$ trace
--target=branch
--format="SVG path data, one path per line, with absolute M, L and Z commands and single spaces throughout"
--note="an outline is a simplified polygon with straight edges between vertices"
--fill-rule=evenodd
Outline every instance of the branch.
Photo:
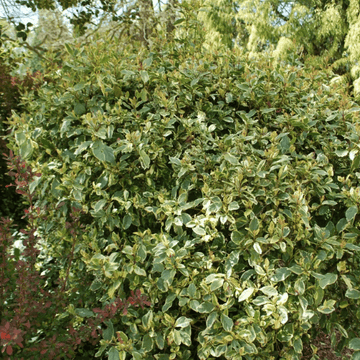
M 47 61 L 51 61 L 48 59 L 39 52 L 40 51 L 47 51 L 47 49 L 39 47 L 38 45 L 33 47 L 28 43 L 25 41 L 21 43 L 20 44 L 20 45 L 25 47 L 30 50 L 34 52 L 41 58 Z M 15 40 L 7 36 L 6 41 L 10 41 L 13 42 L 18 43 L 18 40 Z
M 277 16 L 281 18 L 283 20 L 287 22 L 288 20 L 289 22 L 289 18 L 288 18 L 281 13 L 278 9 L 277 6 L 274 10 Z
M 87 35 L 85 36 L 85 40 L 89 39 L 87 38 L 89 37 L 97 32 L 101 26 L 105 18 L 105 16 L 101 18 L 99 23 L 97 27 L 98 28 L 95 28 L 93 32 L 91 32 Z

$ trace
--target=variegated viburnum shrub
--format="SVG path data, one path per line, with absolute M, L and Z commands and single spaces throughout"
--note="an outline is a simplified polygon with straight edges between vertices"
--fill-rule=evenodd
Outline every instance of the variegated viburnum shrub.
M 41 209 L 36 221 L 42 240 L 40 270 L 50 259 L 60 270 L 72 250 L 74 255 L 67 276 L 69 294 L 79 284 L 84 273 L 92 274 L 94 280 L 89 288 L 81 288 L 83 301 L 94 296 L 104 307 L 113 304 L 116 298 L 127 299 L 136 288 L 146 297 L 146 306 L 128 309 L 127 314 L 113 312 L 105 327 L 96 356 L 117 359 L 300 359 L 304 342 L 309 342 L 320 328 L 331 335 L 335 347 L 337 330 L 343 338 L 337 346 L 360 350 L 359 227 L 360 130 L 358 105 L 343 93 L 330 87 L 328 74 L 304 68 L 301 63 L 272 65 L 272 59 L 265 56 L 257 60 L 235 52 L 209 53 L 199 47 L 156 44 L 149 50 L 129 45 L 118 49 L 105 39 L 84 47 L 69 46 L 62 70 L 48 75 L 55 80 L 39 88 L 37 97 L 29 92 L 23 100 L 28 110 L 11 118 L 10 148 L 40 174 L 29 186 L 37 201 L 35 206 Z M 73 327 L 81 326 L 82 319 L 96 316 L 90 304 L 80 307 L 74 303 L 57 315 L 62 319 L 75 313 L 80 315 Z M 74 241 L 67 236 L 66 224 L 72 207 L 83 210 L 78 219 L 85 226 Z

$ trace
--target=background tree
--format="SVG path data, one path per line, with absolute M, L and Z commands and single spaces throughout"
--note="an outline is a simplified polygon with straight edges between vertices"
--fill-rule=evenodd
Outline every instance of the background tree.
M 252 0 L 237 1 L 227 0 L 205 0 L 199 16 L 208 30 L 207 43 L 213 45 L 218 43 L 230 47 L 237 47 L 244 51 L 248 51 L 254 55 L 265 50 L 271 50 L 276 58 L 284 59 L 289 52 L 296 53 L 301 56 L 302 60 L 311 61 L 314 66 L 322 68 L 327 62 L 335 74 L 334 82 L 353 82 L 355 93 L 360 91 L 359 68 L 357 63 L 360 52 L 360 46 L 357 40 L 359 36 L 359 2 L 354 0 L 326 1 L 317 0 L 288 2 L 279 0 L 272 1 Z

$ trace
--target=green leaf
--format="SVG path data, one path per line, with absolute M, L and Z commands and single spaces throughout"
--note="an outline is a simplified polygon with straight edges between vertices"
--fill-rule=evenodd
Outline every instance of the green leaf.
M 283 154 L 287 152 L 289 149 L 291 145 L 290 138 L 286 135 L 287 136 L 283 136 L 280 142 L 280 145 L 281 151 Z
M 325 289 L 327 286 L 335 283 L 337 279 L 337 275 L 332 273 L 327 273 L 329 274 L 324 275 L 322 279 L 319 282 L 320 287 L 323 289 Z
M 347 290 L 345 294 L 346 297 L 352 299 L 359 299 L 360 297 L 360 291 L 355 289 L 347 289 Z
M 239 202 L 234 201 L 230 203 L 228 207 L 228 210 L 231 211 L 238 210 L 240 207 L 238 203 Z
M 233 101 L 233 97 L 232 93 L 226 93 L 225 100 L 227 104 L 228 102 L 228 104 L 232 102 Z
M 289 270 L 298 275 L 300 275 L 304 272 L 303 271 L 302 267 L 296 264 L 289 268 Z
M 25 29 L 25 25 L 23 23 L 19 23 L 15 28 L 17 31 L 21 31 Z
M 347 243 L 345 246 L 345 248 L 351 250 L 356 251 L 360 251 L 360 247 L 355 245 L 351 243 Z
M 276 108 L 264 108 L 260 109 L 260 110 L 262 114 L 266 114 L 272 112 L 276 110 Z
M 20 146 L 20 149 L 19 154 L 21 158 L 25 160 L 29 158 L 32 154 L 33 152 L 33 148 L 32 143 L 30 139 L 26 139 Z
M 146 352 L 150 352 L 153 348 L 153 340 L 150 336 L 149 334 L 145 334 L 142 341 L 142 349 Z
M 165 345 L 164 336 L 161 332 L 158 332 L 157 334 L 156 332 L 156 336 L 155 340 L 157 345 L 160 350 L 162 350 L 163 349 Z
M 233 325 L 233 320 L 226 315 L 222 313 L 220 319 L 223 327 L 225 331 L 232 331 Z
M 243 291 L 239 297 L 238 301 L 241 302 L 249 298 L 253 293 L 255 289 L 252 287 L 249 288 Z
M 191 300 L 189 304 L 190 308 L 195 311 L 198 312 L 198 308 L 200 305 L 199 301 L 195 300 Z
M 243 234 L 242 236 L 241 233 L 235 230 L 231 233 L 231 237 L 232 243 L 233 241 L 236 245 L 240 245 L 243 238 Z
M 249 85 L 246 83 L 242 83 L 244 84 L 237 84 L 236 86 L 242 90 L 246 91 L 250 89 Z
M 122 282 L 120 281 L 122 280 L 117 279 L 112 285 L 109 289 L 108 292 L 109 297 L 112 298 L 114 297 L 114 294 L 117 289 L 118 289 Z M 101 281 L 100 284 L 101 286 Z
M 111 321 L 111 320 L 105 321 L 105 323 L 108 326 L 107 329 L 103 330 L 103 338 L 106 340 L 110 341 L 114 335 L 114 330 L 113 325 Z
M 146 83 L 149 81 L 149 76 L 147 72 L 148 71 L 142 70 L 140 72 L 141 77 L 143 82 Z
M 190 84 L 191 87 L 193 87 L 198 83 L 199 79 L 200 78 L 196 78 L 192 80 Z
M 94 356 L 96 357 L 100 357 L 103 353 L 107 347 L 108 345 L 106 344 L 104 345 L 102 345 Z
M 255 231 L 259 229 L 259 222 L 257 218 L 255 217 L 251 220 L 250 225 L 249 227 L 251 231 Z
M 326 200 L 322 202 L 322 205 L 329 205 L 333 206 L 337 205 L 337 202 L 332 200 Z
M 308 302 L 306 298 L 300 295 L 299 298 L 300 305 L 304 312 L 305 312 L 308 306 Z
M 34 180 L 29 184 L 29 193 L 32 194 L 33 194 L 34 191 L 39 184 L 40 183 L 41 183 L 42 178 L 36 176 Z
M 352 355 L 351 360 L 360 360 L 360 351 L 355 351 Z
M 360 164 L 360 154 L 357 154 L 352 162 L 351 166 L 351 170 L 353 171 L 359 168 Z
M 77 91 L 79 91 L 83 89 L 86 85 L 86 83 L 82 82 L 79 83 L 74 86 L 74 90 Z
M 270 286 L 265 286 L 259 289 L 259 290 L 263 292 L 265 294 L 271 297 L 272 296 L 277 296 L 278 294 L 278 292 L 274 287 Z
M 354 338 L 350 340 L 349 345 L 348 347 L 352 350 L 360 350 L 360 338 Z
M 96 279 L 95 279 L 91 285 L 90 288 L 90 290 L 95 291 L 101 288 L 103 284 L 102 282 Z
M 177 19 L 174 23 L 173 25 L 175 26 L 179 24 L 180 24 L 185 21 L 185 18 L 179 18 L 181 19 Z
M 347 224 L 348 223 L 346 219 L 345 218 L 341 218 L 343 219 L 340 219 L 336 225 L 336 229 L 338 232 L 339 233 L 343 231 Z
M 95 205 L 93 207 L 95 212 L 98 212 L 106 205 L 107 201 L 106 199 L 102 199 L 95 203 Z
M 268 297 L 264 296 L 259 296 L 254 299 L 253 299 L 252 303 L 257 306 L 260 306 L 265 304 L 270 303 L 270 299 Z
M 348 150 L 336 150 L 335 152 L 337 156 L 341 157 L 345 157 L 348 153 Z
M 203 302 L 198 306 L 197 311 L 200 313 L 210 313 L 215 307 L 212 303 L 208 302 Z
M 289 227 L 284 227 L 282 234 L 283 239 L 284 238 L 288 236 L 290 232 L 290 231 Z
M 27 140 L 26 136 L 26 132 L 24 131 L 22 132 L 16 132 L 15 135 L 15 139 L 17 144 L 20 145 L 26 141 Z
M 146 151 L 140 150 L 139 152 L 140 158 L 140 162 L 143 169 L 145 169 L 149 168 L 150 164 L 150 157 L 144 152 Z
M 335 327 L 338 329 L 342 336 L 346 337 L 346 338 L 350 337 L 348 335 L 348 332 L 343 328 L 345 327 L 341 326 L 338 322 L 337 324 L 336 322 Z
M 97 159 L 101 161 L 105 161 L 110 163 L 115 164 L 115 158 L 114 153 L 112 148 L 106 145 L 100 140 L 96 140 L 92 146 L 92 150 L 94 155 Z
M 175 330 L 173 330 L 174 340 L 175 344 L 179 346 L 180 344 L 181 346 L 182 341 L 182 337 L 180 331 L 178 330 L 173 329 Z
M 187 318 L 183 316 L 182 316 L 176 320 L 175 327 L 185 328 L 186 327 L 191 323 L 192 319 Z
M 254 268 L 257 274 L 263 276 L 267 275 L 266 274 L 265 270 L 259 265 L 254 265 Z
M 167 269 L 163 271 L 161 277 L 162 279 L 170 284 L 172 283 L 173 279 L 176 274 L 176 270 L 174 269 Z
M 132 222 L 132 218 L 131 214 L 126 214 L 123 219 L 123 226 L 124 230 L 128 229 L 131 226 Z
M 170 360 L 170 356 L 169 354 L 158 354 L 156 358 L 156 360 Z M 142 357 L 141 358 L 142 360 Z M 172 360 L 173 358 L 171 359 Z
M 148 58 L 143 61 L 143 65 L 146 67 L 150 67 L 152 63 L 153 59 L 152 55 L 151 57 Z
M 76 103 L 74 107 L 74 111 L 76 115 L 80 116 L 84 114 L 85 112 L 86 114 L 86 108 L 84 104 L 80 103 Z
M 303 280 L 302 279 L 298 279 L 295 281 L 294 288 L 300 295 L 303 295 L 305 291 L 305 284 Z
M 145 270 L 136 265 L 135 264 L 134 271 L 136 275 L 137 273 L 137 275 L 146 277 L 147 275 Z
M 294 345 L 294 349 L 296 353 L 301 354 L 302 354 L 303 348 L 303 344 L 301 338 L 297 338 L 296 340 L 295 338 Z
M 69 43 L 65 43 L 65 46 L 68 53 L 72 56 L 74 56 L 74 51 L 70 44 Z
M 291 271 L 286 267 L 282 268 L 280 268 L 276 269 L 275 274 L 271 277 L 271 281 L 276 282 L 284 281 L 287 277 L 291 275 Z
M 169 156 L 171 157 L 169 157 L 170 163 L 171 163 L 175 165 L 180 166 L 182 165 L 181 160 L 178 158 Z
M 171 308 L 172 305 L 175 298 L 176 298 L 176 294 L 174 293 L 170 293 L 167 297 L 165 303 L 162 308 L 162 312 L 166 312 L 169 308 Z
M 355 218 L 356 214 L 358 213 L 358 209 L 357 206 L 353 206 L 349 208 L 348 208 L 345 215 L 346 215 L 346 218 L 348 222 Z
M 256 241 L 253 245 L 254 250 L 259 254 L 261 255 L 262 254 L 262 250 L 260 244 L 257 242 Z
M 119 355 L 119 351 L 114 347 L 111 347 L 108 354 L 108 360 L 118 360 L 120 359 Z
M 201 227 L 199 226 L 197 226 L 193 228 L 193 230 L 196 234 L 201 236 L 206 235 L 206 231 Z
M 83 308 L 76 308 L 75 311 L 75 313 L 79 316 L 84 318 L 85 317 L 93 317 L 94 315 L 93 311 Z
M 322 313 L 325 314 L 329 314 L 335 311 L 335 307 L 334 306 L 336 302 L 335 300 L 325 300 L 322 306 L 318 307 L 317 310 Z
M 191 297 L 195 297 L 196 291 L 196 286 L 193 284 L 195 283 L 191 283 L 188 287 L 187 291 L 189 296 Z
M 144 327 L 147 331 L 151 329 L 153 325 L 153 312 L 154 311 L 150 310 L 142 317 L 142 323 Z
M 93 141 L 84 141 L 86 142 L 82 142 L 79 147 L 78 147 L 74 153 L 74 155 L 78 155 L 82 153 L 83 151 L 87 149 L 92 142 Z
M 296 72 L 292 72 L 289 77 L 288 80 L 289 84 L 293 83 L 296 78 L 297 75 Z
M 211 284 L 210 291 L 212 292 L 216 290 L 222 286 L 224 282 L 224 279 L 220 278 L 222 279 L 215 279 Z
M 125 70 L 127 69 L 123 70 L 122 69 L 121 73 L 127 76 L 135 75 L 135 72 L 130 70 Z
M 207 317 L 206 324 L 206 328 L 211 328 L 214 323 L 216 320 L 218 316 L 217 312 L 213 312 Z
M 230 164 L 234 165 L 238 165 L 239 163 L 238 158 L 237 158 L 234 156 L 228 153 L 227 152 L 224 156 L 225 160 L 227 160 Z

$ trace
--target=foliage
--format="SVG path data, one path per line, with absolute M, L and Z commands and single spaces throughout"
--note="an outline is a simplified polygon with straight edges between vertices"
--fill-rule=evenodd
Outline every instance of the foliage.
M 138 308 L 130 308 L 126 314 L 113 311 L 106 320 L 96 357 L 107 355 L 109 359 L 225 359 L 300 359 L 303 345 L 320 327 L 332 335 L 337 328 L 344 338 L 339 346 L 359 350 L 360 293 L 359 286 L 359 143 L 358 105 L 344 93 L 329 86 L 328 74 L 306 68 L 299 61 L 296 66 L 276 65 L 266 56 L 256 59 L 234 52 L 201 51 L 199 40 L 163 45 L 161 38 L 150 50 L 129 44 L 119 49 L 103 38 L 83 48 L 67 45 L 68 55 L 61 70 L 49 72 L 53 82 L 43 84 L 36 95 L 30 91 L 21 98 L 27 111 L 13 115 L 9 122 L 11 132 L 9 147 L 40 175 L 29 184 L 28 192 L 34 199 L 33 226 L 37 226 L 42 243 L 36 265 L 42 272 L 58 268 L 67 294 L 75 294 L 87 302 L 80 307 L 74 299 L 58 313 L 57 319 L 69 319 L 74 329 L 95 318 L 95 308 L 115 309 L 119 299 L 129 299 L 138 289 Z M 75 229 L 83 225 L 81 231 L 70 233 L 74 208 L 78 209 Z M 177 26 L 189 32 L 185 20 Z M 80 317 L 72 324 L 74 313 Z M 16 346 L 17 355 L 25 353 Z M 82 286 L 90 279 L 91 287 Z
M 55 27 L 44 30 L 50 38 L 55 36 L 61 42 L 56 33 L 60 30 L 65 30 L 64 35 L 67 32 L 62 23 L 61 14 L 66 9 L 72 10 L 71 17 L 67 16 L 75 37 L 82 37 L 95 27 L 97 29 L 101 28 L 103 22 L 112 22 L 114 27 L 119 28 L 129 34 L 131 31 L 137 39 L 141 41 L 144 45 L 148 44 L 149 38 L 157 27 L 164 27 L 170 37 L 175 25 L 177 7 L 181 4 L 176 0 L 169 0 L 165 4 L 160 2 L 156 4 L 151 0 L 139 0 L 135 1 L 121 0 L 117 1 L 111 0 L 102 0 L 98 1 L 90 0 L 59 1 L 47 0 L 35 1 L 21 0 L 20 3 L 35 12 L 40 11 L 42 17 L 44 13 L 49 14 L 48 20 L 51 19 Z M 9 4 L 5 2 L 1 4 L 4 11 L 7 15 L 7 20 L 15 26 L 17 32 L 16 36 L 26 42 L 30 30 L 28 25 L 21 22 L 15 22 L 6 10 Z
M 358 0 L 351 0 L 329 1 L 325 0 L 297 1 L 289 2 L 281 0 L 272 1 L 252 0 L 235 1 L 231 0 L 204 0 L 199 16 L 204 23 L 208 33 L 206 42 L 208 46 L 216 46 L 225 45 L 230 48 L 237 47 L 255 54 L 270 48 L 274 52 L 274 56 L 281 58 L 286 57 L 287 47 L 283 47 L 285 43 L 293 43 L 296 50 L 304 59 L 308 56 L 314 56 L 318 65 L 323 67 L 323 58 L 327 57 L 335 73 L 339 75 L 338 81 L 348 81 L 347 76 L 354 85 L 354 94 L 360 95 L 360 84 L 358 68 L 358 63 L 360 48 L 358 40 L 359 34 L 359 22 L 360 16 Z
M 88 297 L 85 302 L 79 295 L 89 284 L 83 276 L 75 294 L 70 294 L 65 291 L 69 273 L 67 272 L 65 278 L 61 279 L 58 288 L 54 291 L 48 289 L 44 290 L 44 285 L 47 285 L 55 268 L 44 272 L 46 276 L 39 274 L 36 263 L 40 251 L 36 246 L 39 239 L 36 235 L 33 221 L 35 213 L 39 214 L 40 209 L 33 206 L 29 185 L 34 176 L 38 177 L 42 174 L 34 174 L 30 168 L 10 151 L 8 162 L 11 170 L 9 174 L 15 177 L 15 184 L 18 192 L 26 197 L 30 205 L 29 209 L 25 211 L 29 219 L 29 226 L 27 230 L 20 230 L 25 235 L 22 254 L 18 247 L 9 252 L 13 238 L 9 232 L 13 221 L 2 218 L 0 232 L 1 265 L 0 288 L 0 308 L 1 318 L 0 329 L 2 352 L 10 356 L 14 355 L 14 346 L 25 350 L 20 354 L 25 358 L 34 359 L 38 354 L 45 355 L 51 359 L 73 358 L 75 348 L 82 354 L 89 356 L 94 355 L 94 351 L 85 353 L 80 345 L 82 341 L 89 342 L 94 346 L 98 341 L 97 336 L 99 324 L 104 323 L 118 311 L 126 315 L 129 307 L 143 307 L 150 304 L 145 296 L 138 290 L 125 300 L 117 299 L 112 305 L 107 305 L 104 309 L 94 308 L 92 313 L 84 309 L 74 309 L 71 317 L 59 318 L 55 315 L 70 302 L 70 307 L 76 304 L 89 304 L 92 299 Z M 81 231 L 82 226 L 78 223 L 79 219 L 78 215 L 79 209 L 73 208 L 70 215 L 71 220 L 64 225 L 70 237 L 75 238 Z M 74 318 L 94 316 L 78 329 L 73 329 Z M 74 256 L 74 245 L 67 259 L 70 267 Z
M 12 180 L 7 174 L 6 176 L 7 170 L 6 162 L 2 156 L 3 153 L 8 154 L 8 150 L 6 147 L 6 141 L 2 138 L 6 133 L 6 127 L 3 122 L 11 115 L 11 110 L 21 110 L 20 99 L 19 85 L 22 89 L 31 88 L 33 83 L 30 73 L 22 82 L 11 75 L 12 67 L 14 67 L 14 63 L 7 65 L 4 60 L 5 57 L 2 51 L 0 58 L 2 61 L 0 67 L 0 137 L 0 195 L 1 201 L 0 216 L 9 216 L 19 224 L 25 225 L 25 221 L 21 219 L 24 207 L 21 197 L 15 193 L 12 188 L 9 189 L 4 187 Z

